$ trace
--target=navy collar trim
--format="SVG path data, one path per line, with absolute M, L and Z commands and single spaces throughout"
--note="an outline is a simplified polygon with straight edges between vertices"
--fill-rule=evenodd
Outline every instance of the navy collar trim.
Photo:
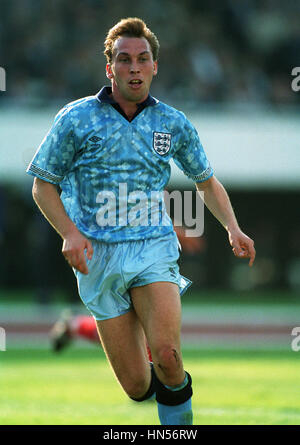
M 112 88 L 108 86 L 104 86 L 96 95 L 96 99 L 101 103 L 108 103 L 112 105 L 118 105 L 110 94 L 112 93 Z M 147 106 L 151 106 L 156 105 L 159 101 L 155 98 L 153 97 L 149 94 L 146 100 L 141 103 L 137 104 L 138 108 L 138 109 L 143 108 Z

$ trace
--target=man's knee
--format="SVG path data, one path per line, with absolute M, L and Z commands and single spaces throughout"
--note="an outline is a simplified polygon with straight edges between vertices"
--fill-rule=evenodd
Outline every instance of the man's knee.
M 135 400 L 138 400 L 142 398 L 147 392 L 149 388 L 149 382 L 144 379 L 132 379 L 134 380 L 129 380 L 129 381 L 122 385 L 124 390 L 129 398 L 131 398 Z
M 132 365 L 131 369 L 127 369 L 126 372 L 124 371 L 121 378 L 119 380 L 126 394 L 131 398 L 137 400 L 141 398 L 146 394 L 150 387 L 152 382 L 152 375 L 151 366 L 144 372 L 140 369 L 138 369 L 133 366 Z
M 155 351 L 152 351 L 152 355 L 154 358 L 154 362 L 157 367 L 166 375 L 172 376 L 173 375 L 175 376 L 182 368 L 182 360 L 180 350 L 175 346 L 170 344 L 168 345 L 163 345 L 156 348 Z
M 130 398 L 137 402 L 141 402 L 149 399 L 154 395 L 155 391 L 155 374 L 153 365 L 151 362 L 151 378 L 150 383 L 148 386 L 147 390 L 138 396 L 133 396 L 132 394 L 128 394 Z

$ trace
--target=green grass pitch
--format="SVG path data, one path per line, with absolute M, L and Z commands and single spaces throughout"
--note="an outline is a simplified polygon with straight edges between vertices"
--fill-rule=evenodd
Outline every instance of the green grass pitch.
M 127 398 L 116 381 L 101 349 L 96 348 L 70 348 L 58 356 L 47 350 L 15 349 L 0 353 L 0 425 L 159 425 L 155 402 L 135 403 Z M 279 425 L 300 425 L 299 368 L 299 354 L 291 351 L 215 350 L 183 349 L 185 368 L 192 374 L 194 391 L 193 404 L 195 425 Z

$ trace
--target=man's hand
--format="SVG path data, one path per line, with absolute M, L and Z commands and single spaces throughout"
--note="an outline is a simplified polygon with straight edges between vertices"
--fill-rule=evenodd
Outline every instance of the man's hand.
M 254 246 L 254 241 L 251 239 L 240 230 L 238 229 L 232 231 L 228 230 L 229 240 L 234 255 L 240 258 L 250 258 L 249 265 L 251 267 L 255 259 L 256 253 Z
M 89 260 L 92 259 L 93 253 L 93 248 L 91 242 L 86 238 L 78 231 L 76 230 L 66 237 L 63 242 L 62 252 L 66 260 L 67 260 L 71 267 L 73 267 L 80 272 L 84 274 L 88 274 L 88 269 L 84 253 L 86 249 L 86 255 Z

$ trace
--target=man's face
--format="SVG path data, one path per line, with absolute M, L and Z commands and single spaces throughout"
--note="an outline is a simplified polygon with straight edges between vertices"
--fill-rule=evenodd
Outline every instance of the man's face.
M 121 37 L 115 41 L 112 62 L 106 66 L 106 73 L 108 78 L 112 80 L 113 93 L 117 101 L 121 98 L 126 101 L 138 103 L 144 101 L 148 95 L 153 76 L 157 74 L 157 62 L 153 61 L 151 48 L 149 42 L 144 38 Z

